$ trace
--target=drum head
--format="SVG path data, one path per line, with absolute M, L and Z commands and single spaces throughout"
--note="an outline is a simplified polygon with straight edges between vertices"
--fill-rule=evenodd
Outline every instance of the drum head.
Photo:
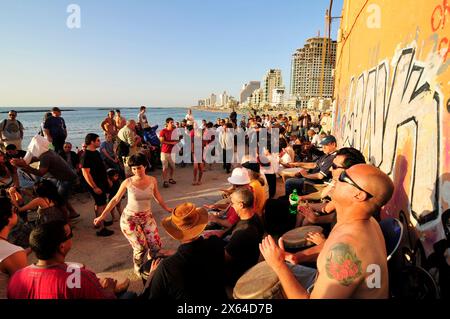
M 319 226 L 302 226 L 304 227 L 299 227 L 287 232 L 283 236 L 283 241 L 285 248 L 289 249 L 293 249 L 302 248 L 314 245 L 314 244 L 306 240 L 306 235 L 310 232 L 316 232 L 323 233 L 323 228 Z
M 247 271 L 237 282 L 233 291 L 233 297 L 236 299 L 272 299 L 281 298 L 281 285 L 276 274 L 265 261 L 259 263 Z

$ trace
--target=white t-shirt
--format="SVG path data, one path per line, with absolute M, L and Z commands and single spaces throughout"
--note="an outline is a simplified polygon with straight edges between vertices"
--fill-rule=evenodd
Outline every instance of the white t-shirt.
M 4 240 L 0 240 L 0 263 L 7 258 L 15 253 L 23 250 L 24 249 L 20 247 L 12 244 Z M 4 273 L 0 272 L 0 299 L 6 299 L 6 290 L 9 279 L 9 275 Z
M 276 174 L 278 171 L 279 165 L 278 156 L 275 156 L 272 154 L 266 156 L 270 164 L 270 166 L 260 166 L 260 172 L 263 174 Z

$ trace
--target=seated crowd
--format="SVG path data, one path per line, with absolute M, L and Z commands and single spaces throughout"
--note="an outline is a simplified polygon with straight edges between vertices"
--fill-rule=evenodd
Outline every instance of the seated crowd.
M 223 199 L 213 204 L 197 207 L 192 203 L 185 203 L 173 208 L 167 206 L 159 192 L 157 180 L 149 174 L 149 170 L 161 165 L 163 170 L 163 188 L 175 184 L 174 175 L 175 165 L 168 156 L 176 142 L 167 134 L 177 127 L 185 128 L 192 138 L 194 125 L 191 111 L 181 123 L 168 118 L 164 129 L 157 138 L 145 115 L 145 107 L 141 107 L 137 121 L 125 119 L 112 110 L 101 124 L 106 140 L 93 133 L 87 134 L 83 150 L 78 154 L 72 151 L 72 145 L 64 140 L 58 153 L 53 150 L 50 139 L 35 137 L 32 158 L 14 146 L 7 145 L 5 153 L 0 153 L 0 177 L 5 189 L 0 199 L 0 298 L 23 299 L 104 299 L 129 298 L 191 300 L 221 300 L 231 297 L 231 291 L 242 276 L 263 259 L 277 276 L 287 298 L 388 298 L 386 250 L 378 222 L 381 207 L 392 197 L 393 185 L 388 176 L 375 167 L 365 164 L 365 158 L 358 150 L 348 147 L 338 148 L 336 139 L 327 132 L 320 132 L 304 111 L 298 125 L 290 117 L 255 116 L 239 123 L 233 114 L 227 119 L 218 119 L 216 124 L 202 121 L 202 153 L 211 141 L 207 136 L 208 128 L 217 129 L 219 142 L 224 153 L 235 148 L 234 141 L 226 136 L 231 128 L 257 131 L 262 128 L 279 128 L 279 153 L 269 145 L 255 158 L 248 155 L 231 171 L 231 163 L 224 162 L 224 169 L 232 175 L 227 179 L 231 186 L 222 190 Z M 90 193 L 95 203 L 95 224 L 98 236 L 111 236 L 114 232 L 107 227 L 120 218 L 121 230 L 132 247 L 135 273 L 142 277 L 145 289 L 136 294 L 127 292 L 129 281 L 120 283 L 110 278 L 100 279 L 84 266 L 75 266 L 65 261 L 72 246 L 72 220 L 80 216 L 68 201 L 77 184 Z M 320 225 L 324 231 L 307 233 L 305 238 L 312 246 L 299 251 L 290 251 L 284 247 L 283 234 L 291 230 L 308 225 Z M 29 248 L 25 250 L 10 241 L 10 234 L 21 218 L 26 221 L 29 210 L 37 210 L 38 217 L 29 236 Z M 151 210 L 151 196 L 169 215 L 161 220 L 164 231 L 180 243 L 176 251 L 164 251 Z M 367 267 L 370 263 L 380 265 L 382 280 L 381 289 L 371 289 L 366 285 Z M 31 195 L 20 187 L 19 174 L 31 174 L 38 179 Z M 194 164 L 194 185 L 201 184 L 204 160 L 198 165 Z M 79 269 L 81 285 L 67 285 L 74 267 Z M 30 266 L 26 256 L 33 251 L 38 261 Z M 127 206 L 122 210 L 121 201 L 126 192 L 128 197 Z M 298 194 L 298 202 L 292 199 L 292 193 Z M 284 182 L 284 192 L 276 187 Z

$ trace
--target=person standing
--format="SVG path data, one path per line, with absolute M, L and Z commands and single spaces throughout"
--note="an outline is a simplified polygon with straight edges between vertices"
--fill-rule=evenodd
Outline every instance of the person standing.
M 125 164 L 128 157 L 137 153 L 138 149 L 137 145 L 141 142 L 141 138 L 137 135 L 135 130 L 136 126 L 136 122 L 133 120 L 128 120 L 127 125 L 122 128 L 118 133 L 118 139 L 119 143 L 117 149 L 117 154 L 121 163 Z
M 114 120 L 116 124 L 117 131 L 118 131 L 126 125 L 126 120 L 125 118 L 121 116 L 121 111 L 118 109 L 116 109 L 115 112 L 116 112 L 116 116 L 115 116 Z
M 113 141 L 116 137 L 118 132 L 115 120 L 114 119 L 114 111 L 112 110 L 111 109 L 108 113 L 108 115 L 103 121 L 101 124 L 101 127 L 105 135 L 108 134 L 112 135 Z
M 94 199 L 95 203 L 95 212 L 96 216 L 100 216 L 106 206 L 107 198 L 107 193 L 109 186 L 106 169 L 100 154 L 97 150 L 100 146 L 101 143 L 98 135 L 93 133 L 86 134 L 85 142 L 87 146 L 86 150 L 82 156 L 80 162 L 82 166 L 82 173 L 89 187 L 89 191 Z M 104 227 L 112 222 L 106 223 L 100 223 L 96 226 L 101 228 L 96 234 L 103 237 L 112 235 L 115 232 Z
M 193 125 L 194 123 L 194 117 L 192 113 L 192 109 L 188 109 L 188 111 L 185 117 L 186 122 L 187 120 L 187 125 L 190 126 L 188 125 Z
M 139 276 L 141 267 L 145 261 L 145 254 L 148 250 L 148 260 L 157 258 L 157 254 L 164 254 L 156 222 L 152 214 L 151 201 L 152 196 L 164 210 L 170 213 L 172 210 L 165 203 L 158 189 L 156 178 L 146 175 L 146 168 L 148 164 L 146 157 L 142 154 L 136 154 L 129 158 L 128 163 L 133 175 L 122 182 L 117 193 L 94 221 L 94 225 L 99 225 L 121 200 L 126 191 L 128 195 L 128 202 L 121 216 L 120 225 L 122 232 L 129 242 L 133 249 L 134 270 Z
M 57 107 L 52 108 L 52 116 L 46 119 L 44 126 L 44 135 L 49 142 L 53 144 L 55 152 L 59 152 L 63 150 L 63 146 L 67 137 L 67 130 L 66 125 L 64 120 L 61 116 L 61 110 Z
M 160 140 L 162 145 L 161 150 L 161 160 L 163 167 L 163 187 L 165 188 L 169 187 L 169 183 L 172 184 L 176 184 L 176 182 L 173 178 L 175 168 L 175 164 L 174 160 L 172 156 L 172 150 L 174 145 L 178 144 L 178 140 L 172 140 L 172 134 L 174 130 L 174 122 L 173 118 L 166 118 L 166 127 L 160 133 Z
M 223 152 L 223 167 L 229 175 L 231 171 L 231 164 L 233 160 L 234 150 L 234 138 L 233 127 L 232 123 L 228 123 L 224 125 L 223 126 L 223 130 L 219 135 L 219 142 Z
M 148 129 L 150 127 L 146 114 L 146 108 L 145 106 L 141 106 L 140 109 L 140 111 L 138 115 L 138 123 L 139 123 L 142 130 Z
M 17 117 L 17 113 L 14 109 L 8 112 L 8 119 L 4 119 L 0 124 L 0 137 L 2 145 L 5 147 L 11 144 L 16 145 L 17 149 L 20 150 L 22 149 L 22 142 L 23 138 L 24 130 L 22 123 L 16 119 Z
M 311 124 L 311 117 L 308 113 L 306 108 L 305 107 L 302 111 L 302 113 L 298 119 L 300 130 L 300 136 L 307 137 L 307 131 L 309 128 Z

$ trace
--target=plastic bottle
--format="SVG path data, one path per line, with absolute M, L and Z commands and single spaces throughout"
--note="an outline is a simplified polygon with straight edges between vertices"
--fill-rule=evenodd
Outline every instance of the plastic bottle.
M 298 197 L 297 191 L 295 188 L 291 194 L 290 193 L 289 200 L 290 205 L 289 210 L 289 212 L 296 215 L 297 213 L 297 208 L 299 200 L 299 195 Z

